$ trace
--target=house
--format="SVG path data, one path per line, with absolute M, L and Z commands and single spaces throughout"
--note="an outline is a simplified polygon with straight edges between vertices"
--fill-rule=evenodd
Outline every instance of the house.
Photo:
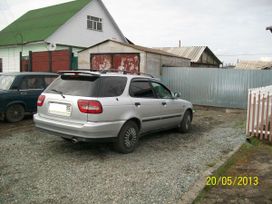
M 137 45 L 124 43 L 113 40 L 107 40 L 80 51 L 78 54 L 78 61 L 80 69 L 90 69 L 94 70 L 109 69 L 115 69 L 124 70 L 132 72 L 143 72 L 151 74 L 159 78 L 161 74 L 161 67 L 171 67 L 175 66 L 180 67 L 186 67 L 190 66 L 190 59 L 160 50 L 144 47 Z
M 236 66 L 235 69 L 239 69 L 252 70 L 263 70 L 272 69 L 272 61 L 257 61 L 241 60 L 243 61 L 239 61 Z
M 191 59 L 191 67 L 204 67 L 215 68 L 219 68 L 222 63 L 210 49 L 206 46 L 197 46 L 185 47 L 181 46 L 183 47 L 166 47 L 156 48 L 182 57 L 183 57 Z
M 3 72 L 18 71 L 56 71 L 59 69 L 70 69 L 77 66 L 77 52 L 91 45 L 93 45 L 106 39 L 113 39 L 127 44 L 127 40 L 122 33 L 101 0 L 77 0 L 65 3 L 47 7 L 29 11 L 25 14 L 9 25 L 0 32 L 0 66 Z

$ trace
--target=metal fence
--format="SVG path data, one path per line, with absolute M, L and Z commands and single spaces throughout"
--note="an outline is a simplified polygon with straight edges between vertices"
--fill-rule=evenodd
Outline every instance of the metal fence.
M 225 69 L 203 68 L 195 68 L 173 67 L 163 67 L 161 80 L 172 90 L 176 92 L 181 92 L 181 97 L 192 102 L 193 104 L 219 107 L 236 108 L 241 108 L 245 109 L 247 107 L 248 89 L 272 85 L 272 70 L 245 70 Z

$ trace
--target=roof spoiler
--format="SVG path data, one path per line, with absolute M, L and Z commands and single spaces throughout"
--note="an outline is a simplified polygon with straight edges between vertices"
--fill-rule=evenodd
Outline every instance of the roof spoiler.
M 154 76 L 150 74 L 142 72 L 132 72 L 124 70 L 112 69 L 105 69 L 101 70 L 89 70 L 92 72 L 98 72 L 102 74 L 105 74 L 109 72 L 115 72 L 125 74 L 131 74 L 144 75 L 148 76 L 152 78 L 154 78 Z
M 57 73 L 61 75 L 68 74 L 73 74 L 77 75 L 78 74 L 85 75 L 100 76 L 100 75 L 99 73 L 95 73 L 91 71 L 87 70 L 65 70 L 63 71 L 58 71 Z

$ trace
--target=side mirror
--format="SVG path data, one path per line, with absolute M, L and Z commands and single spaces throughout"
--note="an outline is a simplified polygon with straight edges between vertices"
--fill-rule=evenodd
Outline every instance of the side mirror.
M 181 93 L 179 92 L 175 92 L 174 94 L 174 98 L 179 98 L 181 95 Z

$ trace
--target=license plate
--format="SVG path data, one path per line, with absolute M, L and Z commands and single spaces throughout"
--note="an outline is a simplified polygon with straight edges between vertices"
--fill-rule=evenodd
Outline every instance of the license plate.
M 52 114 L 64 116 L 70 116 L 71 114 L 71 105 L 67 104 L 54 103 L 50 103 L 49 106 L 48 112 Z

